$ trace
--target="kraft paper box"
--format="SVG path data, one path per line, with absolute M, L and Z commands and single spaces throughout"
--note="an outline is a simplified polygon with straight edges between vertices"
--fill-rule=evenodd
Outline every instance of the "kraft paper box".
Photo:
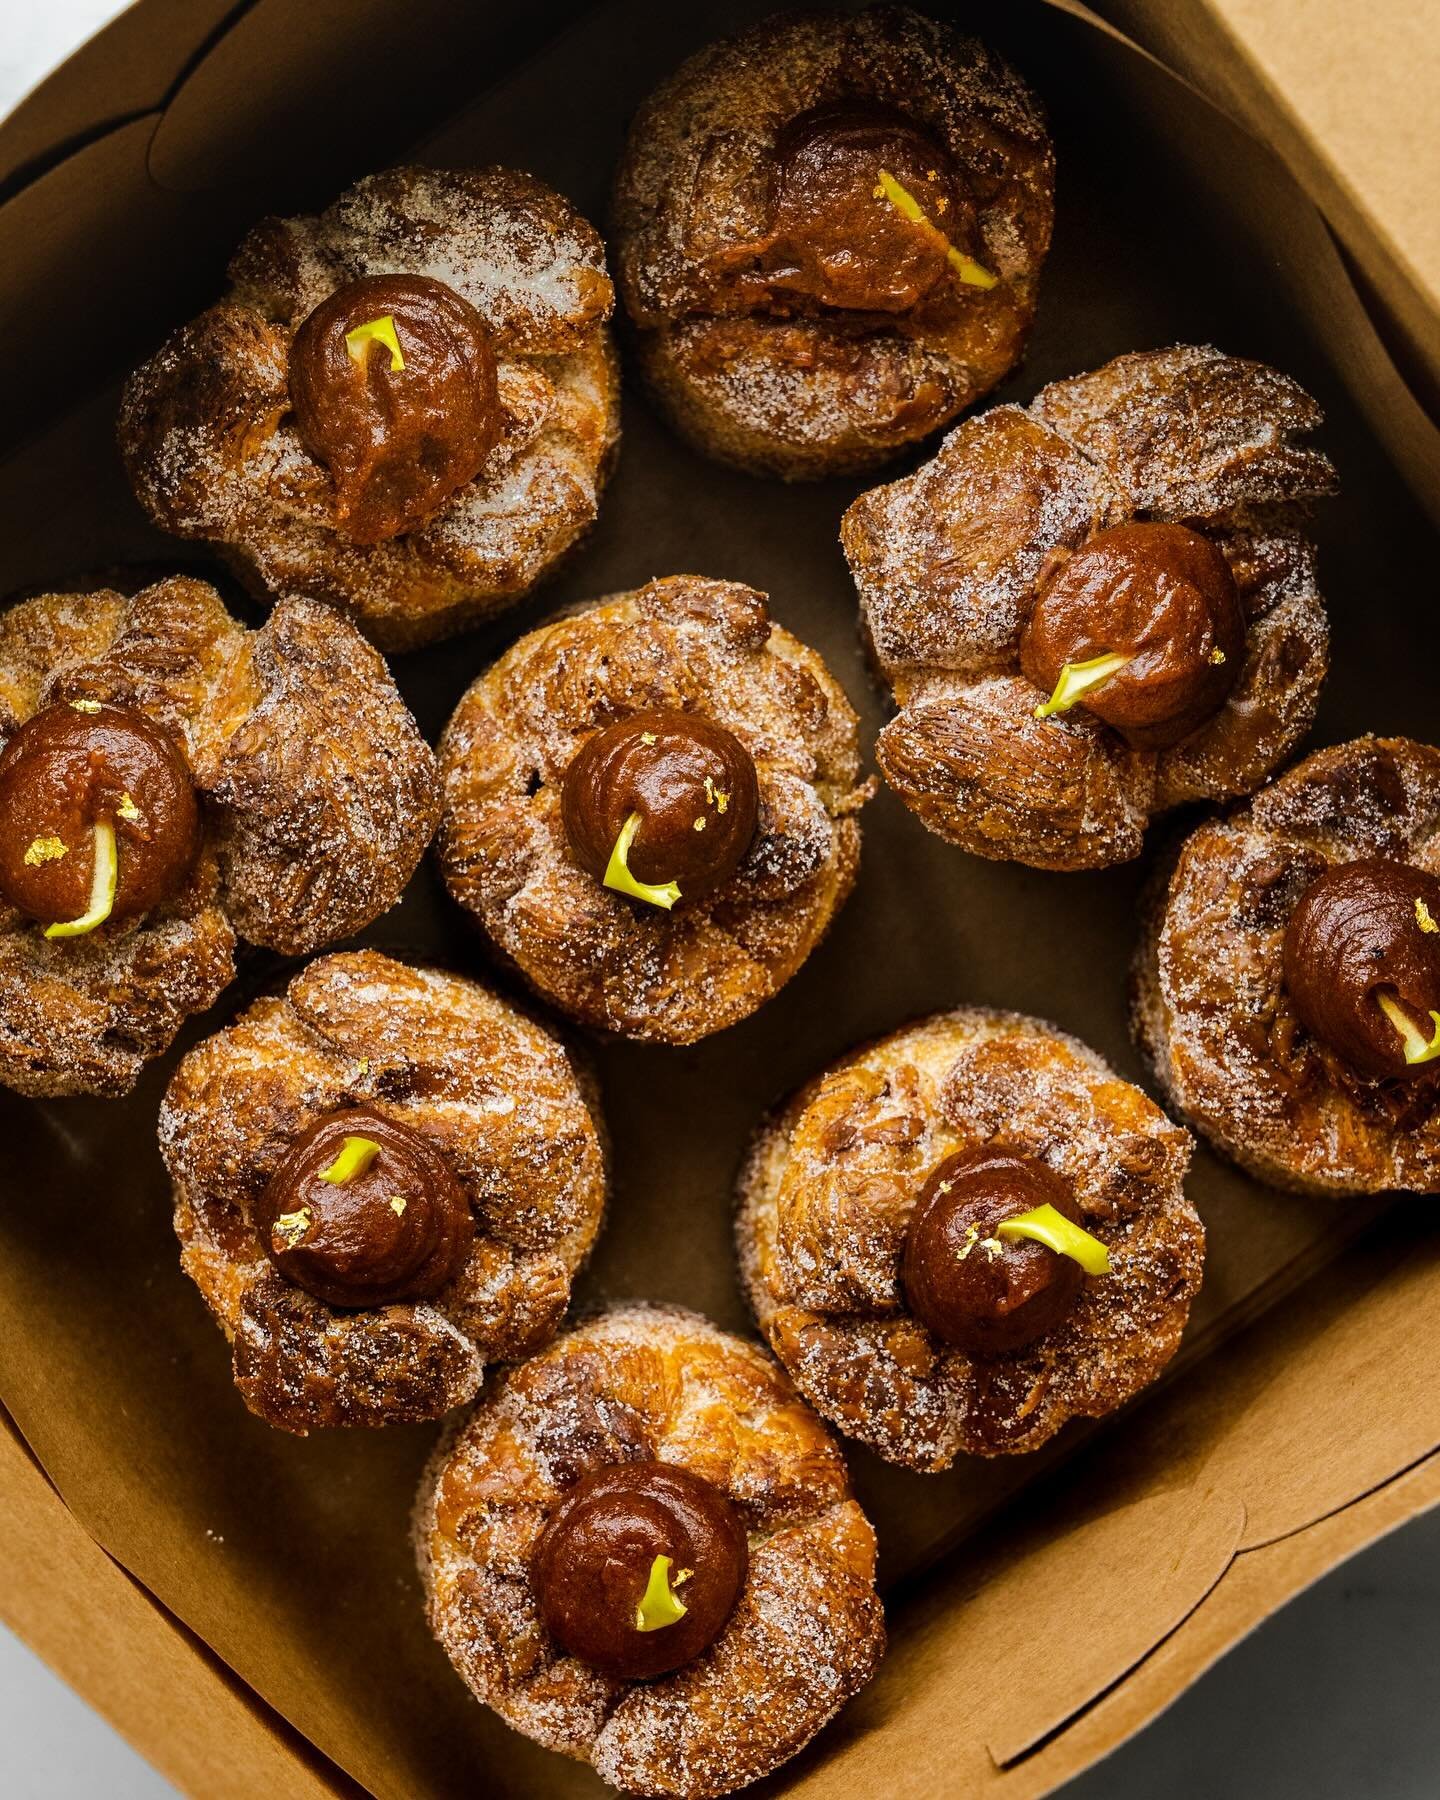
M 232 1389 L 224 1343 L 179 1269 L 153 1124 L 172 1056 L 125 1103 L 0 1101 L 0 1498 L 0 1613 L 177 1784 L 195 1795 L 598 1795 L 595 1777 L 514 1735 L 473 1703 L 424 1629 L 406 1519 L 431 1429 L 286 1438 L 249 1417 Z M 1440 1498 L 1440 1396 L 1422 1347 L 1440 1324 L 1440 1242 L 1426 1201 L 1318 1202 L 1267 1191 L 1201 1151 L 1189 1186 L 1211 1233 L 1206 1285 L 1173 1372 L 1150 1397 L 1096 1429 L 1069 1428 L 1048 1452 L 917 1478 L 854 1453 L 856 1487 L 879 1529 L 893 1646 L 875 1684 L 765 1791 L 814 1795 L 1039 1795 L 1106 1753 L 1303 1584 Z M 120 475 L 111 435 L 119 380 L 172 326 L 216 296 L 233 242 L 261 212 L 313 209 L 358 175 L 404 156 L 530 167 L 598 221 L 626 118 L 656 79 L 699 44 L 768 7 L 479 7 L 461 0 L 141 0 L 0 125 L 0 322 L 8 401 L 0 422 L 0 594 L 84 585 L 104 572 L 215 567 L 147 528 Z M 1035 0 L 956 13 L 1015 60 L 1049 106 L 1059 159 L 1058 230 L 1029 358 L 996 398 L 1011 399 L 1126 350 L 1191 339 L 1280 363 L 1318 394 L 1345 492 L 1315 514 L 1335 660 L 1314 743 L 1372 730 L 1433 737 L 1433 517 L 1440 517 L 1440 439 L 1423 403 L 1440 373 L 1440 322 L 1419 96 L 1390 119 L 1403 181 L 1347 132 L 1327 148 L 1321 62 L 1281 33 L 1279 0 L 1112 1 L 1108 17 Z M 1144 865 L 1073 877 L 976 862 L 931 838 L 886 794 L 866 810 L 862 882 L 827 943 L 785 991 L 750 1022 L 688 1051 L 607 1045 L 598 1058 L 617 1153 L 612 1217 L 578 1296 L 677 1299 L 744 1330 L 730 1247 L 729 1191 L 746 1137 L 765 1106 L 841 1050 L 921 1012 L 967 1000 L 1051 1017 L 1139 1079 L 1125 1027 L 1125 977 Z M 787 488 L 719 470 L 683 449 L 627 390 L 621 465 L 592 541 L 552 589 L 484 631 L 396 661 L 397 678 L 432 740 L 472 675 L 550 608 L 682 569 L 742 578 L 770 592 L 776 616 L 826 655 L 874 733 L 884 714 L 864 668 L 836 525 L 856 483 Z M 426 869 L 366 942 L 471 968 L 478 955 Z M 1347 33 L 1336 78 L 1373 107 L 1397 6 L 1371 6 L 1375 56 L 1337 0 L 1309 28 Z M 277 977 L 276 961 L 259 957 L 181 1049 Z M 1274 87 L 1287 66 L 1299 83 L 1293 106 Z

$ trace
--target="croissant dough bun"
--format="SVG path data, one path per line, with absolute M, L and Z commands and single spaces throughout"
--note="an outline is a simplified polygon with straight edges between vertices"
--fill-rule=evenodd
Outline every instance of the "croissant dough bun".
M 0 747 L 52 707 L 103 723 L 113 712 L 159 731 L 178 757 L 199 807 L 198 844 L 174 890 L 137 917 L 116 918 L 85 934 L 49 940 L 37 924 L 0 898 L 0 1082 L 32 1095 L 126 1094 L 147 1061 L 166 1050 L 185 1018 L 208 1007 L 233 978 L 236 937 L 291 956 L 306 954 L 363 928 L 397 902 L 435 829 L 440 805 L 436 763 L 378 653 L 332 610 L 305 599 L 284 599 L 258 631 L 241 626 L 206 582 L 174 576 L 127 598 L 116 592 L 36 596 L 0 615 Z M 121 824 L 121 893 L 128 849 Z
M 757 1780 L 797 1753 L 874 1674 L 885 1644 L 883 1610 L 874 1589 L 875 1538 L 851 1493 L 844 1462 L 831 1437 L 763 1350 L 677 1308 L 625 1304 L 572 1329 L 541 1354 L 495 1379 L 471 1415 L 441 1443 L 421 1488 L 416 1513 L 416 1544 L 431 1628 L 474 1695 L 513 1727 L 548 1747 L 591 1764 L 603 1779 L 625 1792 L 706 1800 Z M 587 1472 L 653 1458 L 711 1483 L 739 1514 L 749 1539 L 748 1575 L 727 1625 L 706 1651 L 673 1672 L 647 1681 L 623 1681 L 560 1651 L 541 1623 L 532 1558 L 541 1535 L 565 1497 Z
M 248 1407 L 276 1427 L 299 1433 L 326 1426 L 372 1426 L 436 1418 L 475 1395 L 487 1361 L 522 1358 L 550 1338 L 567 1308 L 572 1282 L 598 1234 L 606 1193 L 605 1145 L 594 1083 L 551 1033 L 472 980 L 403 964 L 369 950 L 323 957 L 294 975 L 282 997 L 259 999 L 232 1025 L 202 1042 L 181 1061 L 161 1107 L 160 1144 L 174 1188 L 182 1262 L 231 1343 L 235 1380 Z M 459 1186 L 467 1212 L 463 1252 L 443 1288 L 418 1300 L 366 1306 L 331 1305 L 283 1274 L 273 1253 L 307 1222 L 302 1211 L 262 1212 L 288 1151 L 318 1122 L 363 1108 L 393 1130 L 417 1135 Z M 340 1273 L 355 1278 L 354 1236 L 341 1246 Z
M 1404 1079 L 1375 1079 L 1350 1067 L 1302 1023 L 1284 974 L 1286 932 L 1306 891 L 1325 873 L 1373 858 L 1432 875 L 1440 873 L 1440 750 L 1411 740 L 1366 737 L 1314 752 L 1260 791 L 1251 803 L 1193 830 L 1153 881 L 1133 968 L 1132 1021 L 1135 1035 L 1171 1105 L 1229 1157 L 1273 1185 L 1318 1194 L 1366 1194 L 1394 1189 L 1440 1192 L 1440 1083 L 1428 1062 Z M 1431 942 L 1435 916 L 1426 913 L 1420 942 Z
M 1087 1047 L 1048 1024 L 1010 1013 L 964 1008 L 920 1021 L 853 1053 L 803 1087 L 764 1124 L 755 1139 L 738 1188 L 737 1241 L 742 1279 L 761 1330 L 805 1397 L 839 1429 L 890 1460 L 918 1470 L 943 1470 L 961 1453 L 987 1455 L 1034 1450 L 1074 1416 L 1103 1416 L 1155 1380 L 1178 1346 L 1202 1274 L 1204 1231 L 1181 1187 L 1190 1156 L 1190 1137 Z M 1109 1273 L 1087 1278 L 1064 1321 L 1016 1352 L 979 1356 L 942 1339 L 914 1313 L 902 1275 L 907 1236 L 928 1177 L 952 1156 L 981 1147 L 1033 1159 L 1067 1184 L 1080 1220 L 1108 1251 Z M 986 1257 L 1000 1247 L 971 1233 L 965 1252 Z
M 1328 626 L 1303 517 L 1304 502 L 1336 485 L 1330 460 L 1301 440 L 1322 421 L 1317 404 L 1287 375 L 1208 347 L 1180 346 L 1123 356 L 1091 373 L 1052 383 L 1027 407 L 999 406 L 959 425 L 916 473 L 862 495 L 845 514 L 840 535 L 860 597 L 864 634 L 898 711 L 876 742 L 881 774 L 930 830 L 974 854 L 1056 870 L 1098 868 L 1133 859 L 1152 818 L 1182 803 L 1248 795 L 1293 752 L 1313 721 L 1328 663 Z M 1229 685 L 1176 740 L 1159 743 L 1106 723 L 1084 700 L 1053 716 L 1036 715 L 1048 696 L 1021 668 L 1037 612 L 1071 563 L 1135 536 L 1178 538 L 1202 554 L 1224 558 L 1218 576 L 1239 606 L 1238 643 L 1206 635 L 1201 668 Z M 1104 621 L 1077 661 L 1115 648 Z
M 1038 101 L 1015 72 L 980 43 L 905 7 L 879 6 L 854 14 L 823 10 L 778 15 L 698 52 L 650 97 L 636 116 L 616 179 L 612 228 L 617 280 L 649 388 L 674 427 L 710 456 L 757 473 L 807 479 L 873 467 L 945 424 L 1001 380 L 1018 361 L 1032 322 L 1053 213 L 1053 154 Z M 886 199 L 887 160 L 913 185 Z
M 477 921 L 495 948 L 546 1000 L 587 1025 L 648 1042 L 689 1043 L 747 1017 L 791 977 L 818 943 L 855 882 L 861 841 L 856 814 L 871 790 L 860 778 L 858 719 L 820 656 L 771 621 L 765 596 L 740 584 L 682 574 L 562 615 L 523 637 L 470 687 L 445 730 L 440 749 L 446 802 L 438 857 L 449 892 Z M 567 832 L 563 798 L 572 765 L 600 730 L 654 709 L 703 718 L 724 729 L 754 763 L 759 815 L 747 853 L 723 886 L 664 910 L 618 893 L 578 860 Z
M 619 439 L 619 378 L 607 324 L 614 299 L 600 236 L 564 199 L 530 175 L 496 167 L 451 172 L 408 166 L 363 178 L 317 216 L 261 221 L 243 241 L 231 263 L 228 296 L 173 335 L 126 384 L 118 421 L 120 451 L 137 497 L 155 524 L 179 536 L 215 542 L 259 598 L 300 591 L 338 606 L 384 649 L 407 648 L 449 635 L 520 600 L 592 525 Z M 375 541 L 357 541 L 344 527 L 343 496 L 312 435 L 301 429 L 295 359 L 300 329 L 314 312 L 358 284 L 395 274 L 441 285 L 486 341 L 493 370 L 479 470 L 456 491 L 444 490 L 407 527 Z M 452 395 L 434 409 L 441 425 L 457 416 Z M 422 447 L 421 469 L 436 463 L 433 443 Z

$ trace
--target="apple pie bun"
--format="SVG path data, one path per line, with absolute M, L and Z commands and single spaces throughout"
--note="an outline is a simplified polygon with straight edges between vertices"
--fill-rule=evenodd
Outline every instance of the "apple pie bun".
M 1116 1076 L 1092 1050 L 1050 1025 L 1012 1013 L 965 1008 L 923 1019 L 854 1052 L 804 1086 L 763 1124 L 754 1141 L 738 1189 L 737 1242 L 742 1281 L 761 1330 L 805 1397 L 834 1425 L 889 1460 L 920 1471 L 944 1470 L 961 1453 L 987 1456 L 1035 1450 L 1072 1418 L 1108 1414 L 1156 1379 L 1177 1349 L 1203 1271 L 1204 1227 L 1182 1189 L 1192 1142 L 1140 1090 Z
M 1318 1194 L 1365 1194 L 1397 1189 L 1440 1193 L 1440 750 L 1411 740 L 1365 737 L 1308 755 L 1228 816 L 1202 824 L 1185 839 L 1152 882 L 1133 974 L 1132 1026 L 1170 1105 L 1223 1153 L 1273 1185 Z
M 117 428 L 122 457 L 140 503 L 161 529 L 214 543 L 259 598 L 297 591 L 339 607 L 384 649 L 410 648 L 456 632 L 522 599 L 591 527 L 619 439 L 619 376 L 607 325 L 614 298 L 599 234 L 560 196 L 531 176 L 499 167 L 449 171 L 407 166 L 363 178 L 317 216 L 262 220 L 237 249 L 226 297 L 174 334 L 126 384 Z
M 207 1008 L 234 977 L 237 937 L 288 956 L 306 955 L 361 929 L 396 904 L 436 828 L 440 797 L 436 763 L 379 655 L 339 614 L 310 600 L 284 599 L 258 630 L 244 628 L 206 582 L 174 576 L 126 597 L 115 591 L 32 597 L 0 616 L 0 1082 L 33 1096 L 127 1094 L 147 1061 L 166 1050 L 186 1018 Z
M 618 174 L 611 223 L 618 286 L 634 332 L 641 373 L 674 428 L 708 455 L 754 472 L 798 480 L 871 468 L 942 427 L 1001 380 L 1019 360 L 1032 323 L 1053 218 L 1054 156 L 1039 103 L 1017 73 L 981 43 L 904 6 L 877 6 L 853 14 L 827 10 L 780 14 L 693 55 L 638 111 Z
M 524 1735 L 589 1765 L 625 1793 L 707 1800 L 762 1778 L 799 1751 L 874 1674 L 885 1645 L 883 1609 L 875 1591 L 875 1533 L 851 1494 L 845 1463 L 833 1439 L 764 1350 L 677 1308 L 623 1304 L 572 1329 L 539 1355 L 496 1378 L 469 1417 L 444 1439 L 420 1488 L 415 1539 L 432 1629 L 475 1697 Z
M 1288 376 L 1208 347 L 1181 346 L 1123 356 L 1091 373 L 1052 383 L 1027 407 L 1003 405 L 962 423 L 915 473 L 862 495 L 845 514 L 841 533 L 875 666 L 898 708 L 876 743 L 880 772 L 927 828 L 974 854 L 1056 870 L 1095 869 L 1136 858 L 1152 818 L 1184 802 L 1246 796 L 1291 755 L 1311 725 L 1328 665 L 1328 628 L 1302 508 L 1336 484 L 1330 460 L 1302 439 L 1322 421 L 1317 404 Z
M 160 1145 L 173 1184 L 181 1260 L 230 1342 L 236 1385 L 252 1413 L 289 1432 L 434 1419 L 475 1396 L 488 1362 L 522 1359 L 554 1335 L 600 1226 L 606 1195 L 606 1144 L 593 1079 L 549 1031 L 474 981 L 362 951 L 324 956 L 295 974 L 282 995 L 258 999 L 230 1026 L 201 1042 L 180 1063 L 161 1106 Z

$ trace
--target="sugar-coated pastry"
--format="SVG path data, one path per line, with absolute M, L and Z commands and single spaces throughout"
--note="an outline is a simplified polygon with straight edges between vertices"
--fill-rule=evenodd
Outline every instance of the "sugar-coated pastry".
M 877 740 L 882 775 L 929 829 L 975 854 L 1057 870 L 1097 868 L 1135 858 L 1152 817 L 1183 802 L 1247 795 L 1288 758 L 1311 725 L 1328 664 L 1328 628 L 1299 504 L 1335 486 L 1329 459 L 1300 440 L 1322 420 L 1315 402 L 1286 375 L 1210 348 L 1184 346 L 1123 356 L 1093 373 L 1050 384 L 1028 407 L 999 406 L 960 425 L 916 473 L 863 495 L 845 514 L 841 537 L 860 594 L 865 634 L 899 711 Z
M 771 621 L 765 596 L 737 583 L 676 575 L 561 616 L 524 637 L 470 687 L 440 744 L 446 810 L 438 849 L 445 882 L 503 956 L 550 1002 L 585 1024 L 633 1038 L 686 1044 L 745 1018 L 791 978 L 818 942 L 855 882 L 861 837 L 855 815 L 870 792 L 860 777 L 856 715 L 820 657 Z
M 764 1122 L 740 1181 L 737 1241 L 742 1278 L 761 1329 L 806 1398 L 833 1424 L 889 1460 L 921 1471 L 943 1470 L 961 1453 L 988 1455 L 1035 1450 L 1072 1417 L 1108 1414 L 1156 1378 L 1174 1354 L 1201 1280 L 1205 1232 L 1183 1188 L 1190 1137 L 1087 1047 L 1050 1025 L 1012 1013 L 967 1008 L 930 1017 L 860 1049 L 811 1081 Z
M 758 1780 L 798 1752 L 873 1675 L 886 1643 L 882 1608 L 874 1588 L 875 1534 L 852 1496 L 840 1449 L 765 1351 L 681 1309 L 627 1304 L 587 1321 L 490 1385 L 472 1414 L 442 1442 L 420 1489 L 415 1536 L 432 1629 L 471 1691 L 513 1727 L 550 1748 L 591 1764 L 603 1779 L 627 1793 L 706 1800 Z
M 332 610 L 303 599 L 282 600 L 262 629 L 246 630 L 205 582 L 175 576 L 127 598 L 114 591 L 34 597 L 0 615 L 0 1082 L 30 1095 L 124 1094 L 190 1015 L 208 1007 L 233 977 L 236 936 L 288 955 L 304 955 L 359 930 L 396 903 L 435 829 L 440 797 L 436 763 L 376 651 Z
M 654 396 L 677 429 L 708 454 L 755 472 L 800 479 L 872 467 L 949 422 L 1014 368 L 1030 329 L 1053 216 L 1053 154 L 1038 102 L 1016 73 L 983 45 L 905 7 L 881 6 L 854 14 L 828 10 L 781 14 L 693 55 L 639 110 L 617 177 L 613 230 L 618 285 L 635 332 L 640 363 Z
M 1367 737 L 1313 753 L 1259 792 L 1250 804 L 1194 830 L 1154 885 L 1135 964 L 1133 1019 L 1137 1037 L 1173 1107 L 1227 1155 L 1272 1184 L 1314 1193 L 1356 1194 L 1398 1189 L 1440 1192 L 1440 750 L 1408 740 Z
M 498 167 L 448 172 L 410 166 L 364 178 L 317 216 L 262 221 L 233 257 L 228 296 L 177 332 L 127 383 L 118 424 L 121 451 L 141 505 L 164 530 L 216 543 L 260 596 L 299 591 L 341 607 L 380 646 L 399 649 L 447 635 L 522 598 L 592 524 L 618 439 L 618 374 L 606 323 L 614 302 L 601 239 L 564 199 L 530 176 Z
M 593 1081 L 551 1033 L 475 982 L 364 951 L 322 957 L 295 975 L 282 997 L 261 999 L 182 1059 L 160 1111 L 160 1145 L 172 1179 L 182 1261 L 231 1344 L 235 1381 L 248 1408 L 274 1426 L 302 1434 L 321 1426 L 374 1426 L 435 1418 L 476 1395 L 488 1361 L 521 1359 L 553 1335 L 600 1225 L 607 1185 L 603 1133 Z

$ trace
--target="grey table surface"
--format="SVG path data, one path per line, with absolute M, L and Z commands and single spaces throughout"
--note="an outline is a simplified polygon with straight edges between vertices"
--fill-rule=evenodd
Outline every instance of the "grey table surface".
M 1432 1513 L 1374 1546 L 1292 1603 L 1214 1668 L 1153 1725 L 1066 1789 L 1067 1800 L 1205 1800 L 1224 1794 L 1227 1800 L 1359 1800 L 1436 1800 L 1440 1787 L 1440 1515 Z M 14 1637 L 0 1628 L 0 1795 L 6 1800 L 161 1800 L 176 1791 Z M 113 0 L 11 0 L 0 24 L 0 116 L 86 36 L 123 9 Z

